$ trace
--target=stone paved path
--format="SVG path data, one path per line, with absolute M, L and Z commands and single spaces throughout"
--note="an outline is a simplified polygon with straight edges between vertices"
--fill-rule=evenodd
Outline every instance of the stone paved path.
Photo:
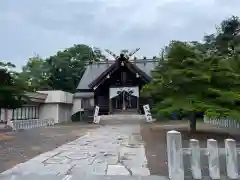
M 0 131 L 0 173 L 15 166 L 16 165 L 27 161 L 38 155 L 52 150 L 64 144 L 72 141 L 80 137 L 85 135 L 89 130 L 92 130 L 100 127 L 101 126 L 90 124 L 76 123 L 68 124 L 37 128 L 30 129 L 22 131 L 14 132 L 4 132 Z
M 119 175 L 136 176 L 134 175 L 146 176 L 151 175 L 147 167 L 147 161 L 146 159 L 144 145 L 141 138 L 140 131 L 140 125 L 114 125 L 112 126 L 103 126 L 97 129 L 91 130 L 85 135 L 69 143 L 63 145 L 51 151 L 40 155 L 24 163 L 19 164 L 1 174 L 3 176 L 9 176 L 16 175 L 17 177 L 21 177 L 21 175 L 41 175 L 64 176 L 75 174 L 88 175 Z

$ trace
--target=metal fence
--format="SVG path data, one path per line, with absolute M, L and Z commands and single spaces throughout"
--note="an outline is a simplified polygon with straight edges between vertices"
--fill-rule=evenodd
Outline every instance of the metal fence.
M 225 118 L 212 118 L 205 116 L 204 117 L 204 123 L 209 124 L 210 124 L 220 127 L 235 129 L 239 129 L 240 127 L 240 120 L 236 120 Z
M 226 174 L 229 179 L 239 179 L 237 160 L 237 156 L 238 152 L 236 146 L 236 141 L 232 139 L 225 139 L 224 144 L 225 142 L 225 147 L 223 151 L 219 151 L 218 144 L 217 140 L 211 139 L 207 139 L 207 148 L 200 148 L 198 140 L 194 139 L 189 139 L 189 148 L 182 148 L 182 140 L 181 133 L 173 130 L 167 132 L 167 142 L 168 164 L 169 178 L 172 180 L 184 180 L 184 172 L 183 155 L 187 154 L 190 156 L 191 170 L 193 179 L 202 179 L 201 158 L 200 154 L 203 149 L 208 158 L 208 166 L 209 174 L 210 178 L 215 179 L 220 179 L 220 170 L 219 155 L 225 154 L 226 160 Z
M 54 119 L 32 119 L 28 120 L 14 120 L 10 122 L 9 126 L 11 126 L 14 131 L 17 130 L 21 130 L 34 128 L 48 126 L 52 126 L 56 123 L 54 123 Z

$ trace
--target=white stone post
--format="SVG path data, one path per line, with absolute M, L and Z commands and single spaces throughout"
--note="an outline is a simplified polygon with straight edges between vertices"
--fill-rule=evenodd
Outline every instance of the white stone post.
M 200 158 L 201 158 L 200 155 L 200 150 L 199 141 L 195 139 L 190 139 L 189 148 L 190 146 L 191 152 L 191 158 L 190 156 L 191 160 L 190 159 L 191 163 L 191 167 L 192 173 L 194 179 L 202 179 L 201 165 Z
M 130 145 L 130 146 L 135 144 L 135 139 L 133 135 L 129 135 L 128 138 L 128 145 Z
M 100 117 L 98 116 L 99 112 L 99 106 L 96 106 L 95 108 L 94 117 L 94 121 L 92 121 L 96 124 L 99 124 L 100 120 Z
M 219 155 L 218 144 L 216 140 L 212 139 L 208 139 L 207 142 L 208 159 L 209 167 L 209 174 L 212 179 L 220 179 L 220 175 L 219 160 Z
M 184 171 L 183 162 L 182 143 L 181 133 L 173 130 L 167 132 L 167 148 L 168 162 L 168 166 L 169 176 L 170 180 L 184 180 Z
M 236 141 L 232 139 L 225 139 L 225 150 L 226 160 L 227 176 L 231 179 L 238 179 L 239 175 L 238 174 L 238 169 L 237 156 L 236 145 Z

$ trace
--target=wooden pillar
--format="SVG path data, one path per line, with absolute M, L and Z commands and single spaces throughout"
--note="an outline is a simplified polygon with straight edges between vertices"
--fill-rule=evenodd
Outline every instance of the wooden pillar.
M 126 109 L 125 96 L 125 92 L 123 90 L 122 101 L 122 110 L 125 111 Z
M 110 97 L 110 89 L 112 88 L 109 88 L 108 99 L 109 97 L 109 114 L 113 113 L 112 112 L 112 101 Z
M 140 108 L 140 95 L 139 91 L 140 87 L 138 85 L 138 91 L 137 104 L 137 112 L 140 113 L 141 113 Z
M 112 112 L 112 101 L 109 97 L 109 114 L 113 113 Z
M 137 112 L 140 113 L 139 106 L 139 97 L 137 97 Z

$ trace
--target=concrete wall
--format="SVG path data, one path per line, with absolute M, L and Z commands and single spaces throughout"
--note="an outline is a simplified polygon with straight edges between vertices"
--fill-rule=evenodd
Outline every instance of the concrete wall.
M 46 95 L 46 97 L 45 101 L 41 103 L 37 102 L 30 102 L 26 105 L 31 105 L 39 107 L 39 119 L 54 119 L 54 123 L 59 123 L 69 121 L 71 120 L 71 116 L 75 110 L 75 114 L 77 112 L 81 110 L 81 98 L 77 98 L 74 102 L 75 102 L 73 107 L 73 95 L 73 94 L 67 92 L 61 91 L 39 91 L 39 93 L 43 93 L 41 95 Z M 4 121 L 11 120 L 13 115 L 12 110 L 8 110 L 6 111 L 2 108 L 0 115 L 0 121 Z M 40 94 L 34 93 L 30 94 L 32 95 L 33 99 L 35 94 L 39 95 Z
M 45 103 L 63 103 L 72 104 L 73 102 L 73 94 L 66 92 L 58 90 L 53 90 L 55 91 L 38 91 L 39 93 L 43 93 L 48 95 L 45 100 Z
M 84 109 L 84 107 L 82 107 L 82 102 L 83 100 L 81 99 L 89 100 L 89 102 L 90 106 L 94 107 L 95 106 L 94 103 L 94 98 L 83 98 L 75 97 L 73 100 L 73 104 L 72 113 L 75 114 L 77 112 L 85 110 Z
M 82 99 L 77 97 L 75 97 L 73 101 L 72 114 L 72 115 L 80 111 L 83 111 L 82 104 Z
M 72 105 L 66 104 L 59 104 L 58 109 L 59 107 L 58 114 L 59 122 L 66 122 L 71 121 L 72 109 Z
M 40 106 L 39 113 L 39 119 L 51 119 L 53 118 L 55 123 L 60 123 L 70 121 L 71 119 L 72 105 L 70 104 L 63 104 L 55 103 L 51 103 L 49 104 L 43 104 Z
M 48 104 L 43 104 L 40 106 L 39 115 L 39 119 L 49 119 L 53 118 L 55 123 L 60 123 L 64 122 L 71 121 L 72 105 L 70 104 L 52 103 Z
M 49 104 L 42 104 L 39 109 L 39 119 L 49 119 L 53 118 L 55 123 L 59 123 L 59 104 L 57 103 L 53 103 Z
M 66 92 L 58 90 L 54 90 L 56 91 L 39 91 L 37 92 L 47 94 L 44 104 L 41 105 L 40 110 L 40 116 L 39 114 L 40 119 L 54 118 L 54 122 L 57 123 L 66 122 L 71 120 L 72 111 L 73 105 L 73 94 Z
M 95 106 L 94 103 L 94 98 L 90 98 L 90 104 L 92 107 Z

